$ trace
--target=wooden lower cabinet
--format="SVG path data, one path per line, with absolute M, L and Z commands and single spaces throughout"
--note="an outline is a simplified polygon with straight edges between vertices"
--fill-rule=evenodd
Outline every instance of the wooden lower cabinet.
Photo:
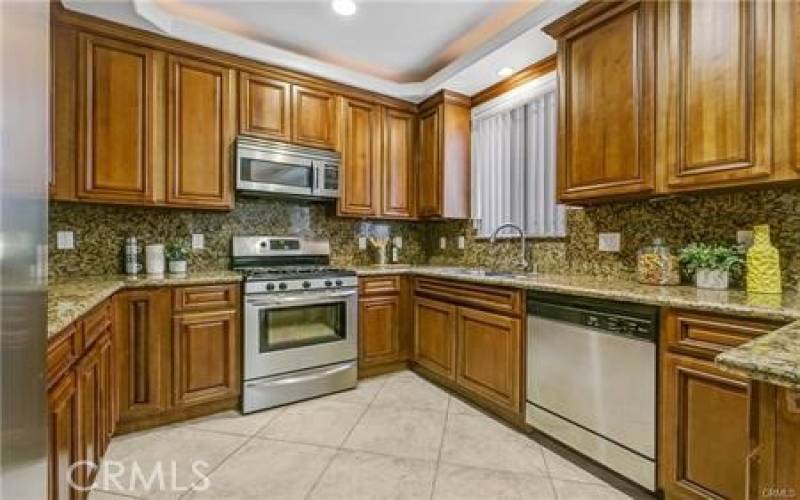
M 77 499 L 79 494 L 70 487 L 68 480 L 71 465 L 79 460 L 78 431 L 79 417 L 78 392 L 75 372 L 67 372 L 48 392 L 49 459 L 48 464 L 48 498 L 52 500 L 61 499 Z
M 522 360 L 520 320 L 501 315 L 475 309 L 460 307 L 457 313 L 457 346 L 458 356 L 456 380 L 460 385 L 513 412 L 519 411 L 521 394 L 521 368 Z
M 752 385 L 745 379 L 720 371 L 712 362 L 679 355 L 665 354 L 662 362 L 661 463 L 663 487 L 667 498 L 710 498 L 747 499 L 750 458 L 758 431 L 757 415 L 750 406 L 753 400 Z
M 173 347 L 172 351 L 173 381 L 173 396 L 175 406 L 180 407 L 192 406 L 239 395 L 241 382 L 238 342 L 239 332 L 237 310 L 224 310 L 212 312 L 190 313 L 175 316 L 173 320 Z
M 401 300 L 399 295 L 383 296 L 360 299 L 359 308 L 359 329 L 362 334 L 359 338 L 359 369 L 368 368 L 378 365 L 399 361 L 401 357 L 400 334 L 400 316 Z
M 456 381 L 456 318 L 457 310 L 456 306 L 438 300 L 416 297 L 414 301 L 414 361 L 421 366 L 451 381 Z
M 139 419 L 159 414 L 169 407 L 171 380 L 169 358 L 171 346 L 171 326 L 170 305 L 172 298 L 169 288 L 159 288 L 123 291 L 115 297 L 115 351 L 117 363 L 118 393 L 118 410 L 120 425 L 123 429 L 130 423 L 134 423 Z

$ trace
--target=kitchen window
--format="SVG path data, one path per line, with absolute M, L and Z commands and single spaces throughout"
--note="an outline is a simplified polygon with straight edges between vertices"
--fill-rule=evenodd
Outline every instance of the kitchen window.
M 512 90 L 473 109 L 472 118 L 472 218 L 475 222 L 478 237 L 489 237 L 494 229 L 502 223 L 511 222 L 519 225 L 528 237 L 561 237 L 566 236 L 565 207 L 556 202 L 556 86 L 555 73 L 551 73 Z

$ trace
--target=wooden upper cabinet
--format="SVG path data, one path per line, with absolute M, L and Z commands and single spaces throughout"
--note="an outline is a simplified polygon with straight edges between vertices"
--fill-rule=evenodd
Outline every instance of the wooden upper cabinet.
M 436 106 L 421 113 L 419 117 L 419 165 L 418 176 L 419 180 L 418 187 L 418 215 L 422 217 L 427 216 L 435 216 L 441 213 L 441 191 L 440 146 L 441 111 L 440 107 Z
M 775 42 L 773 58 L 774 64 L 774 125 L 773 158 L 776 170 L 775 176 L 790 175 L 794 177 L 800 175 L 800 92 L 796 91 L 800 88 L 800 2 L 792 1 L 775 1 L 774 6 L 774 36 Z
M 162 58 L 156 52 L 144 47 L 81 32 L 78 36 L 78 49 L 77 162 L 77 198 L 86 200 L 149 203 L 154 201 L 154 170 L 159 167 L 155 138 L 156 128 L 158 62 Z M 58 133 L 69 133 L 69 130 L 57 130 Z
M 232 162 L 230 150 L 234 137 L 234 71 L 226 67 L 187 57 L 170 55 L 168 59 L 169 89 L 167 103 L 168 114 L 167 155 L 168 161 L 166 202 L 173 205 L 208 208 L 233 208 L 233 197 L 231 179 Z
M 383 158 L 381 174 L 381 185 L 382 189 L 381 204 L 381 212 L 384 217 L 410 218 L 415 216 L 415 189 L 416 185 L 415 152 L 415 117 L 413 113 L 387 108 L 383 112 Z
M 420 105 L 419 123 L 418 128 L 419 160 L 417 184 L 417 212 L 420 217 L 447 218 L 461 219 L 470 217 L 470 102 L 468 97 L 445 90 L 434 95 Z
M 333 149 L 337 148 L 337 138 L 338 122 L 336 108 L 336 96 L 331 92 L 294 85 L 292 89 L 292 128 L 291 139 L 293 143 L 314 147 Z
M 657 98 L 664 113 L 659 123 L 660 141 L 664 157 L 660 158 L 666 177 L 666 190 L 707 186 L 739 184 L 773 174 L 771 154 L 772 125 L 772 20 L 773 2 L 748 0 L 733 1 L 667 2 L 660 4 L 659 21 L 663 43 L 659 48 L 659 92 Z
M 587 4 L 545 28 L 546 32 L 558 40 L 559 99 L 558 174 L 559 198 L 563 201 L 582 201 L 615 196 L 647 193 L 655 190 L 654 83 L 653 65 L 655 56 L 654 5 L 650 2 L 634 2 L 614 3 L 597 2 Z
M 342 124 L 341 151 L 342 155 L 340 183 L 339 215 L 378 216 L 380 191 L 381 134 L 380 107 L 374 104 L 342 98 Z
M 291 113 L 291 85 L 287 82 L 261 75 L 245 72 L 239 72 L 239 133 L 274 140 L 287 141 L 291 139 L 290 121 Z

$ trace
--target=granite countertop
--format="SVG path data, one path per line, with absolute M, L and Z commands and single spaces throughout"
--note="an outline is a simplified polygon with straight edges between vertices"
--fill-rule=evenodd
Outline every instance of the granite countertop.
M 800 391 L 800 295 L 791 292 L 780 295 L 752 295 L 740 290 L 713 291 L 687 286 L 656 286 L 642 285 L 631 281 L 574 275 L 491 276 L 467 268 L 398 265 L 391 266 L 356 267 L 357 274 L 365 276 L 396 274 L 410 274 L 443 278 L 584 296 L 698 310 L 761 319 L 791 322 L 786 326 L 719 355 L 715 361 L 722 369 L 755 379 Z
M 240 273 L 228 271 L 191 273 L 186 275 L 166 275 L 158 277 L 143 276 L 135 278 L 131 278 L 125 275 L 101 276 L 94 276 L 75 278 L 65 278 L 50 280 L 48 287 L 48 338 L 53 336 L 119 290 L 126 288 L 133 288 L 206 284 L 239 282 L 242 278 Z

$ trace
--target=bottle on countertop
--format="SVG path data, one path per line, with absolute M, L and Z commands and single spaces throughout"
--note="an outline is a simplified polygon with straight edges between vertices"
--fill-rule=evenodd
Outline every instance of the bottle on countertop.
M 125 239 L 124 251 L 125 261 L 125 270 L 126 274 L 133 276 L 137 275 L 142 270 L 142 266 L 139 260 L 139 256 L 141 249 L 135 236 L 131 236 Z

